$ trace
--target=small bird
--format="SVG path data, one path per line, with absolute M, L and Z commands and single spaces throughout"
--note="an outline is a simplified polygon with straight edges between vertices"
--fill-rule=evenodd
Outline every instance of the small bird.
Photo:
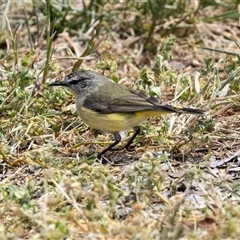
M 94 129 L 100 130 L 104 132 L 113 133 L 115 140 L 113 143 L 97 155 L 97 159 L 101 159 L 103 154 L 112 149 L 121 141 L 121 137 L 120 132 L 131 128 L 135 128 L 135 132 L 124 148 L 128 150 L 133 141 L 140 131 L 139 125 L 151 117 L 171 113 L 186 113 L 203 115 L 206 111 L 192 108 L 177 108 L 168 104 L 161 103 L 159 99 L 144 92 L 132 89 L 114 82 L 99 73 L 88 70 L 79 70 L 66 76 L 63 81 L 51 83 L 49 86 L 64 86 L 74 93 L 76 100 L 76 108 L 79 115 L 83 122 L 84 122 L 89 126 Z

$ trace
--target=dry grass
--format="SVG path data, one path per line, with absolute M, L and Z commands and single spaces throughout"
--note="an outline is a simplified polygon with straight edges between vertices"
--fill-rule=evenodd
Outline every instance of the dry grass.
M 0 39 L 0 223 L 0 239 L 239 239 L 239 206 L 240 106 L 239 33 L 238 15 L 236 6 L 215 5 L 198 7 L 198 1 L 192 1 L 185 7 L 186 1 L 178 1 L 178 11 L 151 5 L 149 0 L 145 3 L 134 3 L 127 1 L 123 3 L 102 4 L 96 5 L 92 0 L 84 7 L 83 2 L 63 8 L 58 1 L 52 1 L 52 11 L 40 4 L 13 2 L 8 1 L 0 7 L 2 23 Z M 102 165 L 95 156 L 113 140 L 111 135 L 95 133 L 79 120 L 75 111 L 73 96 L 67 90 L 48 88 L 48 83 L 60 78 L 77 66 L 98 71 L 122 84 L 147 91 L 177 106 L 192 106 L 209 111 L 206 117 L 197 117 L 186 115 L 175 115 L 151 119 L 142 126 L 142 133 L 136 140 L 135 152 L 109 152 L 105 157 L 116 164 Z M 56 32 L 52 34 L 53 26 Z

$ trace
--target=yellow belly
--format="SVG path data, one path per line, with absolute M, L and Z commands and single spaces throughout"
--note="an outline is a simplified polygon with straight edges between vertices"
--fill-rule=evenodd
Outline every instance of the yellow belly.
M 143 111 L 127 113 L 115 113 L 103 114 L 81 107 L 83 108 L 77 110 L 82 120 L 89 126 L 94 129 L 97 129 L 106 132 L 120 132 L 139 125 L 143 122 L 147 120 L 149 117 L 163 114 L 166 112 L 154 111 Z

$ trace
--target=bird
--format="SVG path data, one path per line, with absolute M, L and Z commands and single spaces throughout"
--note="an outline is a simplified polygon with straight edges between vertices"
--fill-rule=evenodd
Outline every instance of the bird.
M 124 147 L 128 150 L 136 137 L 140 132 L 140 125 L 151 117 L 154 116 L 159 116 L 163 114 L 176 113 L 182 113 L 204 115 L 206 111 L 193 108 L 178 108 L 166 103 L 161 102 L 158 98 L 152 96 L 145 92 L 133 89 L 116 83 L 99 73 L 89 70 L 79 70 L 69 74 L 61 81 L 52 82 L 49 86 L 63 86 L 68 88 L 75 96 L 77 113 L 83 121 L 91 128 L 113 134 L 115 141 L 101 152 L 97 154 L 97 158 L 101 159 L 104 154 L 114 148 L 122 139 L 120 132 L 133 128 L 134 128 L 135 132 Z

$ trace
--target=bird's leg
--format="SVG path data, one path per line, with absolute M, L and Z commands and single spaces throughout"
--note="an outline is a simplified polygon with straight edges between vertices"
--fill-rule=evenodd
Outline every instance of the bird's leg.
M 134 127 L 135 132 L 131 138 L 123 148 L 121 148 L 113 149 L 113 147 L 117 145 L 121 140 L 121 136 L 118 132 L 114 133 L 114 135 L 115 141 L 109 146 L 100 153 L 97 156 L 98 159 L 101 159 L 102 155 L 104 154 L 108 151 L 112 151 L 123 150 L 121 149 L 125 148 L 129 151 L 132 151 L 132 149 L 130 149 L 130 145 L 131 145 L 133 141 L 140 132 L 140 127 L 138 126 L 136 127 Z
M 118 144 L 121 140 L 121 135 L 117 132 L 118 133 L 114 133 L 114 135 L 115 141 L 109 146 L 96 156 L 98 157 L 96 158 L 101 159 L 102 155 L 106 153 L 107 151 L 111 150 L 115 150 L 117 149 L 112 149 L 114 146 Z
M 141 127 L 138 126 L 134 127 L 135 132 L 131 138 L 124 147 L 125 148 L 129 151 L 132 151 L 132 149 L 130 149 L 130 145 L 131 145 L 133 141 L 140 132 L 140 128 Z

